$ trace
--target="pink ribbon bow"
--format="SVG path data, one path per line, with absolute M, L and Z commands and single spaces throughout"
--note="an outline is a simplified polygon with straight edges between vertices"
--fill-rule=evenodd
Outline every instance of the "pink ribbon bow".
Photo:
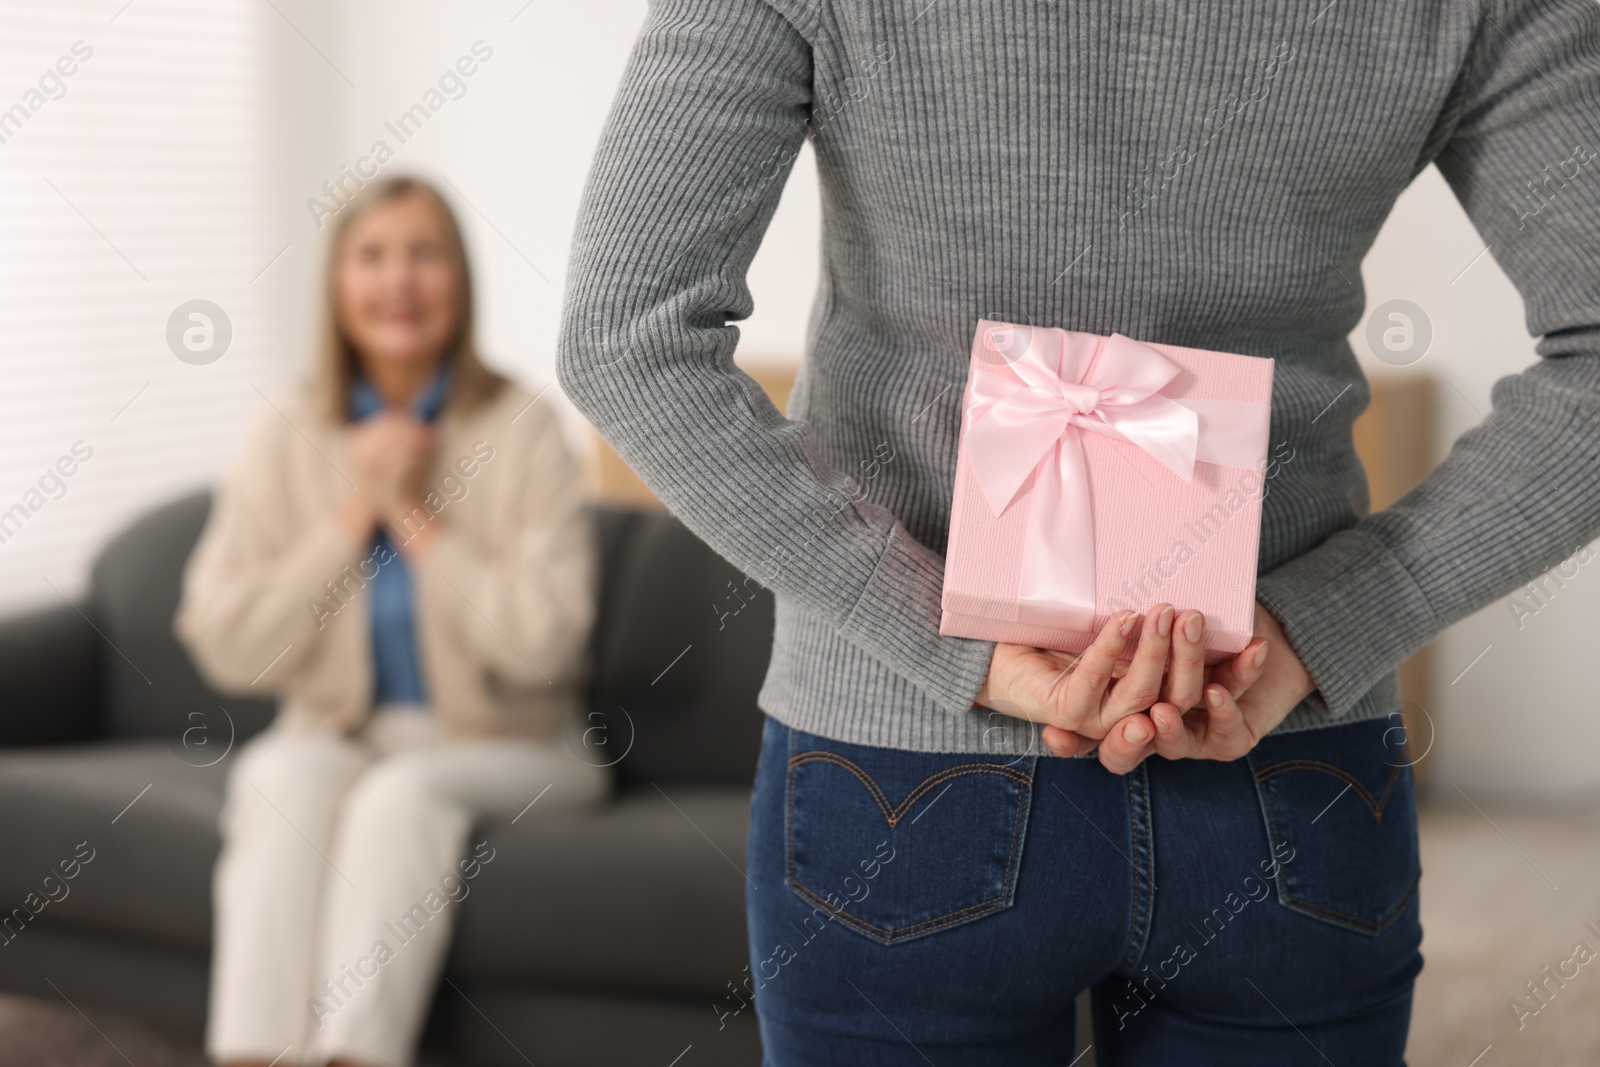
M 1193 481 L 1197 461 L 1237 467 L 1253 467 L 1265 453 L 1270 417 L 1268 405 L 1248 402 L 1171 398 L 1160 393 L 1182 370 L 1154 348 L 1117 333 L 1107 337 L 1056 328 L 985 322 L 979 323 L 993 372 L 978 363 L 969 392 L 969 421 L 963 447 L 990 508 L 998 517 L 1015 501 L 1028 477 L 1038 469 L 1024 541 L 1018 603 L 1018 621 L 1088 631 L 1095 622 L 1094 528 L 1081 431 L 1097 432 L 1135 445 L 1185 482 Z M 998 370 L 1008 364 L 1020 383 Z

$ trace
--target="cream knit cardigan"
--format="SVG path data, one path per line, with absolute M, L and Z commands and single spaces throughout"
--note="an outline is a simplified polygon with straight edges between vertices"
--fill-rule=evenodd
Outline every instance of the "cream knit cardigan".
M 583 482 L 552 409 L 511 384 L 469 416 L 447 404 L 436 425 L 439 443 L 424 503 L 403 535 L 390 532 L 397 546 L 427 522 L 441 524 L 430 551 L 410 564 L 419 656 L 431 707 L 454 738 L 508 735 L 550 737 L 577 712 L 586 665 L 587 640 L 595 614 L 596 550 Z M 229 693 L 280 696 L 280 717 L 348 732 L 360 726 L 372 709 L 373 670 L 367 585 L 386 557 L 350 535 L 335 516 L 357 478 L 341 428 L 315 412 L 309 392 L 264 414 L 217 493 L 208 525 L 187 566 L 175 630 L 211 684 Z

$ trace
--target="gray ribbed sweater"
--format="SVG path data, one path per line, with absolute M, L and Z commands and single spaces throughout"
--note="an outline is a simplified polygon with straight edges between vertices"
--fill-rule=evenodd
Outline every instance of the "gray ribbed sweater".
M 992 730 L 1006 720 L 971 706 L 994 646 L 938 634 L 943 558 L 970 341 L 980 316 L 1276 358 L 1271 440 L 1293 459 L 1279 467 L 1264 503 L 1258 597 L 1280 621 L 1320 688 L 1279 727 L 1285 731 L 1388 715 L 1400 705 L 1394 667 L 1444 628 L 1529 580 L 1600 534 L 1600 130 L 1600 6 L 1592 0 L 1353 0 L 1202 4 L 942 0 L 843 5 L 821 0 L 654 0 L 597 151 L 572 252 L 559 354 L 559 380 L 582 411 L 688 527 L 777 595 L 776 642 L 760 705 L 782 723 L 839 740 L 930 751 L 978 751 L 1027 742 Z M 1523 298 L 1542 360 L 1495 385 L 1493 411 L 1419 488 L 1374 516 L 1350 431 L 1370 392 L 1346 339 L 1364 311 L 1360 264 L 1397 196 L 1430 161 L 1438 166 Z M 740 321 L 753 311 L 744 277 L 805 138 L 816 152 L 823 211 L 822 273 L 788 420 L 732 362 Z

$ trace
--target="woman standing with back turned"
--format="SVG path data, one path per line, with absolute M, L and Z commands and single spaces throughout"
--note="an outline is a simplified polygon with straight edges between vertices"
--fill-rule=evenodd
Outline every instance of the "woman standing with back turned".
M 749 838 L 751 977 L 770 1064 L 1063 1065 L 1072 1057 L 1074 995 L 1092 987 L 1099 1064 L 1401 1064 L 1420 945 L 1414 794 L 1398 721 L 1397 664 L 1436 635 L 1600 535 L 1600 179 L 1567 171 L 1534 213 L 1527 188 L 1573 156 L 1590 159 L 1600 123 L 1600 9 L 1590 0 L 1357 0 L 1177 5 L 940 0 L 858 5 L 820 0 L 656 0 L 634 50 L 590 175 L 569 273 L 559 378 L 578 405 L 689 527 L 776 594 L 776 642 L 760 702 L 768 717 Z M 1255 639 L 1234 661 L 1201 668 L 1206 619 L 1179 603 L 1112 620 L 1082 658 L 939 634 L 942 575 L 966 369 L 980 318 L 1275 358 L 1271 439 L 1292 449 L 1263 504 Z M 1542 361 L 1498 383 L 1489 424 L 1463 435 L 1437 471 L 1393 507 L 1372 515 L 1350 428 L 1370 394 L 1346 337 L 1362 318 L 1361 262 L 1400 191 L 1435 163 L 1524 299 Z M 740 321 L 753 311 L 745 278 L 794 158 L 809 137 L 819 172 L 823 227 L 821 280 L 787 419 L 732 362 Z M 1123 624 L 1140 651 L 1119 666 Z

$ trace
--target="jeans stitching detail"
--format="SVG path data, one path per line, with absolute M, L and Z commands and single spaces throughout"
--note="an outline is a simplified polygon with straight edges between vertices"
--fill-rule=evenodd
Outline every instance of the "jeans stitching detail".
M 1405 893 L 1391 911 L 1376 921 L 1349 914 L 1322 904 L 1296 897 L 1291 894 L 1289 899 L 1296 904 L 1325 916 L 1334 921 L 1355 927 L 1361 931 L 1374 934 L 1379 933 L 1388 926 L 1405 910 L 1420 884 L 1420 871 L 1413 878 Z
M 1007 879 L 999 894 L 987 900 L 892 930 L 881 927 L 849 914 L 829 902 L 796 878 L 793 885 L 801 895 L 858 930 L 873 933 L 887 941 L 901 940 L 947 926 L 954 925 L 1006 907 L 1014 884 L 1014 862 L 1016 857 L 1018 824 L 1021 820 L 1023 803 L 1032 788 L 1025 785 L 1019 791 L 1016 811 L 1013 817 L 1012 839 L 1006 863 Z
M 801 882 L 796 881 L 795 888 L 804 897 L 846 924 L 860 931 L 870 933 L 888 942 L 902 940 L 941 928 L 961 923 L 1007 906 L 1005 892 L 987 900 L 916 923 L 890 930 L 854 916 L 830 903 Z
M 1296 770 L 1312 770 L 1327 774 L 1347 783 L 1358 794 L 1377 822 L 1381 822 L 1388 800 L 1405 765 L 1395 766 L 1381 793 L 1375 797 L 1363 784 L 1347 771 L 1324 761 L 1306 758 L 1281 761 L 1268 765 L 1255 773 L 1254 780 L 1259 783 L 1277 775 Z
M 1375 935 L 1392 924 L 1405 909 L 1420 886 L 1420 870 L 1413 878 L 1407 890 L 1389 913 L 1377 920 L 1370 920 L 1297 896 L 1289 889 L 1286 877 L 1281 869 L 1275 874 L 1279 904 L 1345 928 Z M 1289 770 L 1300 769 L 1318 770 L 1350 783 L 1370 809 L 1375 805 L 1367 799 L 1371 793 L 1346 772 L 1332 764 L 1314 759 L 1283 760 L 1252 771 L 1253 782 L 1259 787 L 1267 780 Z M 1267 828 L 1269 849 L 1275 856 L 1277 845 L 1282 839 L 1277 832 L 1270 804 L 1265 790 L 1257 787 L 1257 797 Z M 1386 806 L 1394 786 L 1404 769 L 1404 765 L 1394 768 L 1374 811 L 1375 820 L 1381 822 L 1381 812 Z
M 1146 945 L 1153 916 L 1152 900 L 1153 872 L 1153 829 L 1149 816 L 1149 787 L 1147 766 L 1142 763 L 1137 770 L 1139 779 L 1136 783 L 1133 772 L 1126 776 L 1128 790 L 1130 843 L 1133 886 L 1129 929 L 1120 969 L 1130 971 L 1134 969 Z
M 794 756 L 796 732 L 793 728 L 786 728 L 788 733 L 788 747 L 790 756 L 786 764 L 786 793 L 784 810 L 786 867 L 786 882 L 793 888 L 797 885 L 793 852 L 793 832 L 792 817 L 795 780 Z
M 1264 779 L 1256 775 L 1252 775 L 1252 782 L 1266 826 L 1269 855 L 1276 857 L 1278 844 L 1284 840 L 1278 833 L 1270 804 L 1265 790 L 1260 787 Z M 1294 909 L 1298 900 L 1288 888 L 1287 879 L 1280 865 L 1274 872 L 1273 880 L 1278 901 L 1282 906 Z
M 944 781 L 973 774 L 993 774 L 1011 778 L 1026 786 L 1032 784 L 1029 777 L 1008 767 L 987 763 L 958 765 L 944 769 L 929 776 L 912 789 L 899 805 L 891 807 L 885 794 L 870 774 L 854 762 L 835 753 L 819 750 L 792 756 L 790 760 L 791 777 L 795 768 L 809 762 L 825 762 L 840 766 L 856 776 L 867 787 L 892 829 L 907 814 L 914 803 L 933 788 Z
M 823 760 L 844 765 L 864 781 L 888 819 L 890 814 L 881 790 L 871 776 L 848 759 L 821 750 L 794 755 L 796 730 L 789 730 L 790 757 L 787 768 L 785 823 L 786 876 L 789 887 L 803 899 L 814 904 L 851 928 L 886 943 L 892 943 L 965 922 L 1009 906 L 1018 873 L 1018 839 L 1024 820 L 1024 805 L 1032 794 L 1034 757 L 1029 757 L 1030 773 L 1024 774 L 1011 768 L 992 764 L 965 764 L 946 769 L 919 784 L 919 789 L 931 779 L 945 780 L 940 776 L 958 777 L 948 772 L 960 770 L 961 774 L 992 773 L 1018 781 L 1019 787 L 1006 865 L 1006 879 L 999 894 L 986 900 L 891 931 L 854 916 L 837 907 L 799 880 L 795 872 L 793 823 L 792 819 L 796 768 L 808 761 Z M 904 814 L 903 810 L 890 821 L 891 829 Z M 909 795 L 903 806 L 913 798 Z
M 1131 949 L 1139 919 L 1139 905 L 1140 881 L 1136 861 L 1131 861 L 1133 888 L 1131 900 L 1129 927 L 1121 955 L 1124 965 L 1131 953 Z M 1130 831 L 1136 816 L 1131 780 L 1128 784 L 1128 812 Z M 1130 840 L 1134 835 L 1130 832 Z

